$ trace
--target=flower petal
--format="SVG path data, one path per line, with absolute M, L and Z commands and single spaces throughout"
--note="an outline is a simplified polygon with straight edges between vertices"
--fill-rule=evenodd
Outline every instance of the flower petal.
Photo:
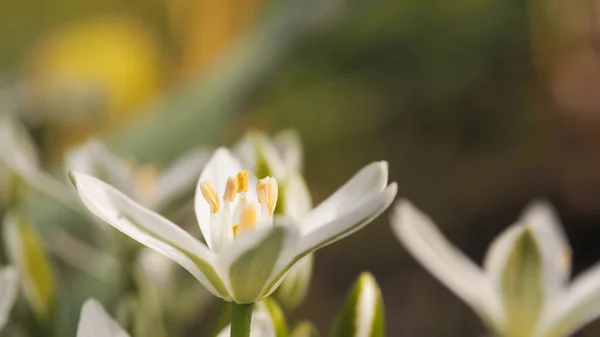
M 393 201 L 397 192 L 397 185 L 393 183 L 377 195 L 373 196 L 343 213 L 337 218 L 333 219 L 328 223 L 324 224 L 319 228 L 307 234 L 300 233 L 300 239 L 285 246 L 285 249 L 273 272 L 267 287 L 264 290 L 264 296 L 270 295 L 284 279 L 286 275 L 302 258 L 320 248 L 335 242 L 361 229 L 386 210 Z M 287 224 L 286 228 L 298 228 L 291 224 Z
M 19 280 L 21 284 L 25 298 L 38 316 L 43 319 L 47 319 L 54 305 L 56 294 L 55 278 L 51 267 L 50 260 L 45 251 L 41 239 L 37 233 L 21 214 L 14 211 L 10 211 L 5 216 L 3 225 L 4 235 L 3 237 L 8 257 L 12 265 L 16 267 L 19 272 Z
M 442 234 L 435 226 L 432 220 L 404 199 L 397 204 L 392 221 L 392 227 L 396 235 L 404 246 L 426 269 L 464 301 L 471 306 L 474 310 L 484 321 L 492 326 L 498 325 L 502 318 L 502 310 L 499 298 L 481 269 L 470 260 L 460 251 L 444 238 Z
M 264 132 L 254 131 L 250 131 L 234 148 L 235 154 L 240 160 L 244 167 L 251 171 L 260 178 L 271 176 L 282 181 L 286 180 L 288 171 L 282 157 L 275 146 Z
M 294 227 L 276 226 L 272 228 L 256 229 L 252 231 L 242 232 L 237 236 L 236 240 L 224 248 L 220 254 L 218 262 L 223 274 L 227 273 L 235 303 L 246 303 L 255 302 L 263 298 L 263 290 L 268 282 L 285 247 L 298 241 L 298 235 Z
M 31 172 L 35 172 L 39 169 L 37 149 L 26 128 L 10 113 L 2 113 L 0 116 L 0 160 L 13 171 L 24 176 L 28 176 Z
M 286 309 L 290 310 L 295 308 L 303 302 L 307 295 L 310 287 L 314 261 L 314 254 L 308 254 L 295 265 L 289 272 L 275 293 L 276 297 L 279 301 Z
M 543 275 L 542 271 L 543 265 L 541 253 L 538 243 L 531 229 L 525 226 L 518 236 L 511 248 L 503 268 L 500 287 L 505 314 L 504 326 L 498 331 L 498 335 L 507 336 L 531 336 L 534 332 L 543 309 L 544 301 Z
M 136 188 L 135 178 L 132 173 L 131 167 L 123 159 L 112 152 L 107 148 L 105 144 L 98 139 L 93 138 L 84 144 L 69 151 L 66 156 L 65 165 L 67 171 L 76 171 L 97 177 L 116 187 L 132 198 L 139 200 L 140 196 Z
M 561 292 L 560 296 L 554 298 L 552 302 L 547 304 L 547 309 L 542 317 L 538 326 L 538 333 L 534 336 L 570 336 L 584 326 L 600 317 L 600 264 L 597 264 L 575 278 L 571 286 L 565 291 Z
M 502 281 L 503 274 L 506 266 L 506 263 L 516 241 L 522 233 L 525 228 L 519 224 L 517 225 L 512 225 L 506 229 L 493 240 L 489 247 L 484 260 L 484 269 L 490 280 L 496 289 L 499 291 Z
M 219 198 L 224 194 L 226 183 L 228 178 L 235 175 L 243 169 L 238 160 L 225 148 L 218 148 L 206 164 L 201 174 L 196 188 L 195 205 L 195 210 L 200 229 L 209 248 L 213 248 L 211 233 L 210 219 L 211 215 L 211 208 L 204 198 L 200 188 L 202 182 L 207 181 L 213 184 Z
M 216 271 L 214 266 L 215 256 L 208 248 L 179 227 L 159 215 L 144 208 L 111 186 L 93 177 L 80 173 L 70 172 L 71 179 L 78 192 L 81 199 L 85 205 L 93 214 L 138 242 L 167 256 L 182 266 L 200 281 L 205 287 L 216 295 L 225 299 L 229 298 L 228 292 Z
M 363 272 L 355 282 L 347 296 L 345 305 L 338 318 L 334 328 L 333 337 L 379 337 L 384 336 L 384 311 L 382 295 L 378 284 L 374 277 L 369 273 Z
M 543 277 L 545 296 L 546 300 L 550 300 L 554 296 L 562 291 L 566 285 L 569 279 L 571 271 L 571 249 L 558 217 L 550 204 L 544 201 L 536 201 L 527 206 L 518 222 L 527 226 L 532 230 L 541 251 L 543 263 Z
M 379 195 L 386 188 L 388 179 L 388 167 L 386 161 L 372 163 L 363 168 L 357 173 L 344 185 L 304 217 L 300 225 L 300 229 L 304 235 L 316 230 L 328 223 L 348 213 L 367 200 Z
M 209 150 L 203 148 L 199 148 L 185 154 L 172 164 L 159 178 L 156 182 L 155 189 L 160 192 L 152 203 L 153 209 L 162 209 L 180 197 L 195 186 L 209 158 L 210 154 Z
M 287 129 L 275 134 L 273 138 L 273 144 L 277 149 L 288 171 L 293 172 L 299 172 L 303 170 L 303 149 L 301 137 L 297 130 Z
M 108 314 L 99 302 L 93 299 L 88 299 L 84 304 L 82 308 L 77 333 L 77 337 L 129 337 L 130 335 L 113 320 Z
M 289 217 L 294 221 L 299 222 L 308 214 L 312 207 L 312 199 L 308 188 L 302 176 L 297 173 L 292 173 L 281 187 L 283 193 L 280 193 L 281 212 L 284 216 Z M 278 204 L 276 209 L 276 213 L 280 210 L 280 205 Z
M 10 313 L 18 294 L 18 274 L 16 268 L 12 267 L 5 267 L 0 270 L 0 332 L 6 324 L 10 315 Z

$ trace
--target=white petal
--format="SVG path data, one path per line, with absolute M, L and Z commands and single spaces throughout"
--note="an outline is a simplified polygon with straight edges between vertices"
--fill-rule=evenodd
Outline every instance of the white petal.
M 13 267 L 5 267 L 0 270 L 0 332 L 7 322 L 12 308 L 17 297 L 19 287 L 18 286 L 18 277 L 17 270 Z
M 571 249 L 558 217 L 551 205 L 546 202 L 540 201 L 531 203 L 524 211 L 518 222 L 529 227 L 532 231 L 540 248 L 543 261 L 543 277 L 546 301 L 550 299 L 563 290 L 569 279 L 571 271 Z
M 228 298 L 227 290 L 218 284 L 220 280 L 211 271 L 214 267 L 215 256 L 208 248 L 179 227 L 159 215 L 144 208 L 111 186 L 93 177 L 71 171 L 71 177 L 82 201 L 93 214 L 138 242 L 165 255 L 181 265 L 191 273 L 208 289 L 216 295 L 224 298 Z
M 235 175 L 243 169 L 238 160 L 225 148 L 218 148 L 208 161 L 201 174 L 196 188 L 195 205 L 195 210 L 200 229 L 208 246 L 212 249 L 213 247 L 211 236 L 211 228 L 210 224 L 211 208 L 204 198 L 200 188 L 200 184 L 205 181 L 210 182 L 215 188 L 219 199 L 223 196 L 226 184 L 228 178 Z
M 541 319 L 537 336 L 547 336 L 551 332 L 551 336 L 569 336 L 584 326 L 600 317 L 600 264 L 597 264 L 575 278 L 572 284 L 567 290 L 560 293 L 552 302 L 547 304 L 547 309 Z
M 357 281 L 357 287 L 359 292 L 355 310 L 356 315 L 355 320 L 356 329 L 354 337 L 367 337 L 375 335 L 373 329 L 375 320 L 379 317 L 376 316 L 383 314 L 377 310 L 381 310 L 382 300 L 379 287 L 376 281 L 372 275 L 368 273 L 362 273 Z
M 267 288 L 265 288 L 265 294 L 270 295 L 283 280 L 288 271 L 293 267 L 305 256 L 320 248 L 335 242 L 361 229 L 386 210 L 393 201 L 397 192 L 397 185 L 392 182 L 388 187 L 378 194 L 366 199 L 360 204 L 353 205 L 354 208 L 346 210 L 338 217 L 323 225 L 318 229 L 307 234 L 303 234 L 299 241 L 286 247 L 284 252 L 278 262 Z M 288 225 L 291 228 L 296 227 Z
M 312 199 L 308 188 L 302 176 L 298 173 L 294 173 L 289 176 L 283 187 L 283 194 L 282 202 L 284 203 L 283 210 L 284 215 L 292 219 L 297 222 L 301 221 L 309 212 L 312 206 Z
M 279 180 L 283 181 L 287 179 L 287 175 L 288 171 L 284 161 L 277 149 L 274 145 L 266 136 L 262 135 L 262 136 L 256 138 L 256 143 L 257 149 L 261 152 L 256 155 L 262 155 L 268 167 L 270 172 L 270 176 L 274 177 Z M 263 176 L 258 178 L 264 178 Z
M 11 113 L 0 113 L 0 160 L 12 170 L 19 174 L 27 176 L 30 172 L 34 172 L 38 170 L 38 156 L 36 147 L 27 130 Z
M 204 148 L 200 148 L 185 154 L 169 167 L 159 178 L 155 186 L 157 193 L 156 199 L 152 203 L 153 209 L 157 209 L 169 203 L 187 191 L 192 190 L 199 178 L 201 173 L 209 158 L 210 154 L 209 150 Z
M 137 200 L 141 200 L 136 187 L 135 178 L 132 173 L 131 167 L 123 159 L 112 152 L 107 148 L 105 144 L 98 139 L 94 138 L 80 146 L 73 149 L 68 152 L 65 160 L 65 166 L 68 171 L 74 171 L 83 173 L 97 177 L 106 181 L 110 184 L 116 187 L 127 195 Z
M 264 178 L 265 173 L 263 167 L 259 167 L 260 164 L 266 164 L 268 171 L 268 175 L 282 181 L 287 178 L 287 169 L 283 159 L 275 146 L 264 133 L 256 131 L 250 131 L 234 148 L 234 152 L 237 158 L 239 158 L 244 167 L 258 175 L 262 175 L 258 178 Z
M 84 304 L 82 308 L 77 333 L 77 337 L 129 337 L 129 334 L 123 329 L 111 318 L 99 302 L 93 299 L 88 299 Z
M 238 158 L 243 168 L 253 172 L 255 171 L 257 161 L 256 154 L 255 145 L 248 136 L 245 136 L 232 147 L 232 151 L 237 159 Z
M 365 201 L 380 194 L 386 188 L 388 179 L 388 169 L 387 162 L 382 161 L 369 164 L 353 176 L 349 181 L 323 202 L 309 213 L 302 221 L 300 225 L 301 232 L 305 235 L 342 216 L 354 209 Z
M 260 300 L 264 297 L 262 292 L 275 272 L 277 264 L 287 247 L 294 245 L 299 241 L 299 234 L 295 227 L 276 226 L 272 228 L 262 228 L 239 233 L 236 239 L 227 246 L 223 248 L 218 257 L 218 264 L 224 279 L 228 277 L 229 284 L 234 300 L 238 303 L 247 303 Z
M 508 258 L 513 249 L 516 239 L 522 234 L 524 227 L 520 225 L 514 225 L 509 227 L 496 237 L 489 247 L 484 260 L 484 269 L 495 288 L 499 291 Z
M 496 326 L 502 317 L 500 301 L 496 293 L 492 288 L 483 271 L 450 243 L 444 237 L 435 226 L 431 219 L 417 209 L 407 201 L 402 200 L 397 204 L 392 221 L 392 226 L 398 238 L 409 252 L 431 273 L 459 297 L 468 304 L 489 324 Z
M 277 149 L 288 171 L 293 172 L 299 172 L 303 170 L 303 150 L 302 141 L 300 135 L 296 130 L 288 129 L 289 130 L 284 130 L 273 136 L 273 144 Z

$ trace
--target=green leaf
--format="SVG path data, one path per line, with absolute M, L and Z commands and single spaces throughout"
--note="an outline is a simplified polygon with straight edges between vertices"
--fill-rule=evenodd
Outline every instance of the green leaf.
M 50 262 L 45 252 L 41 241 L 37 234 L 29 224 L 15 213 L 9 212 L 6 216 L 4 222 L 4 237 L 8 256 L 12 264 L 18 269 L 23 290 L 26 298 L 31 306 L 39 317 L 44 318 L 48 318 L 51 313 L 53 307 L 55 294 L 55 281 Z
M 508 258 L 504 271 L 502 279 L 501 289 L 504 301 L 506 313 L 506 325 L 502 335 L 514 337 L 525 337 L 530 336 L 536 326 L 543 300 L 543 292 L 541 262 L 541 254 L 533 233 L 530 229 L 526 228 L 515 242 L 513 249 Z
M 287 322 L 283 311 L 279 305 L 272 299 L 268 298 L 264 300 L 263 299 L 262 303 L 267 309 L 270 315 L 274 325 L 276 334 L 277 337 L 286 337 L 289 335 L 287 326 Z
M 311 322 L 305 321 L 296 325 L 291 334 L 291 337 L 319 337 L 319 335 L 318 331 L 314 325 Z
M 234 295 L 233 298 L 236 303 L 248 303 L 260 300 L 261 293 L 272 273 L 272 271 L 283 247 L 283 242 L 285 238 L 285 229 L 277 225 L 261 242 L 241 255 L 231 266 L 229 272 L 231 287 Z
M 384 312 L 383 301 L 379 287 L 374 277 L 369 273 L 363 272 L 355 282 L 350 292 L 347 297 L 345 305 L 337 320 L 331 335 L 333 337 L 346 337 L 357 336 L 380 337 L 385 336 L 384 327 Z

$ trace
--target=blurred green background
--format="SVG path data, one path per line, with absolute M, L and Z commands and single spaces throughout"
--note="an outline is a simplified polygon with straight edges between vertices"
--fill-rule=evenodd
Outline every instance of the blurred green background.
M 526 203 L 536 197 L 548 198 L 557 207 L 573 247 L 576 272 L 600 259 L 600 72 L 600 0 L 421 0 L 306 0 L 143 0 L 87 2 L 68 0 L 4 2 L 0 20 L 0 82 L 7 90 L 23 84 L 29 93 L 21 117 L 35 135 L 47 166 L 54 167 L 66 149 L 94 134 L 105 138 L 116 152 L 146 162 L 167 163 L 186 150 L 198 145 L 232 144 L 250 127 L 273 131 L 285 128 L 297 128 L 305 142 L 306 174 L 315 202 L 322 200 L 367 162 L 384 159 L 390 161 L 391 179 L 399 183 L 400 197 L 407 197 L 432 216 L 451 240 L 479 262 L 493 237 L 512 222 Z M 323 333 L 327 332 L 349 286 L 360 271 L 369 270 L 376 276 L 384 292 L 389 336 L 482 336 L 484 330 L 472 312 L 410 258 L 391 234 L 387 213 L 360 233 L 318 252 L 312 286 L 307 301 L 289 319 L 313 319 Z M 591 324 L 580 336 L 597 336 L 600 324 Z

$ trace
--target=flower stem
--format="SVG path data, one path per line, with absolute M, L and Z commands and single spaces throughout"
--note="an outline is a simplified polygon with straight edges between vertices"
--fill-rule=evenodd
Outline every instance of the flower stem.
M 247 304 L 240 304 L 232 303 L 231 330 L 231 337 L 249 337 L 250 333 L 251 323 L 253 307 L 253 303 Z

